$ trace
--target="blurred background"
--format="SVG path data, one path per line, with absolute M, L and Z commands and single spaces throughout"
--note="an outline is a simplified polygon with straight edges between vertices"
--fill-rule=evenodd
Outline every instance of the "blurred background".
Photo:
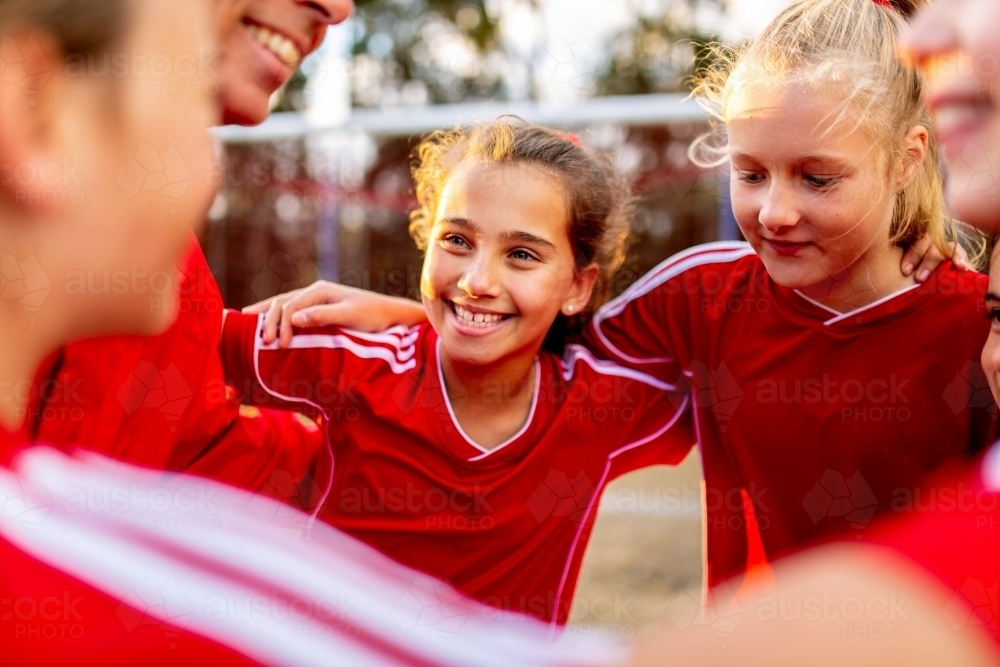
M 620 169 L 632 178 L 640 200 L 631 255 L 612 291 L 619 292 L 663 259 L 696 243 L 740 238 L 728 204 L 728 170 L 699 170 L 687 160 L 687 145 L 708 127 L 702 109 L 686 98 L 691 72 L 706 56 L 705 45 L 715 39 L 735 44 L 757 33 L 785 4 L 785 0 L 356 0 L 355 17 L 331 30 L 322 48 L 304 62 L 289 84 L 271 100 L 276 113 L 259 128 L 219 128 L 225 150 L 218 177 L 221 187 L 201 242 L 229 307 L 242 307 L 322 278 L 397 296 L 417 297 L 422 258 L 407 234 L 408 213 L 415 205 L 408 158 L 423 133 L 509 114 L 580 135 L 586 145 L 612 154 Z M 691 605 L 670 609 L 677 592 L 697 589 L 701 580 L 700 463 L 694 453 L 681 467 L 648 469 L 618 480 L 606 491 L 571 616 L 577 630 L 629 638 L 654 618 L 685 619 Z

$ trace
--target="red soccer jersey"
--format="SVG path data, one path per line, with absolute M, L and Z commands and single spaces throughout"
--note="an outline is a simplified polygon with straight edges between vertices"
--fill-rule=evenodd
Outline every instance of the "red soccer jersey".
M 597 313 L 586 335 L 595 351 L 671 383 L 686 384 L 703 461 L 708 583 L 713 585 L 753 564 L 842 530 L 863 531 L 877 510 L 902 509 L 920 477 L 951 457 L 971 454 L 989 443 L 995 429 L 992 399 L 978 362 L 988 329 L 984 305 L 986 277 L 943 264 L 929 280 L 849 313 L 839 314 L 796 291 L 775 285 L 748 243 L 715 243 L 693 248 L 664 262 Z
M 162 474 L 78 450 L 73 457 L 42 445 L 15 449 L 11 436 L 0 427 L 0 648 L 0 663 L 6 666 L 91 665 L 95 666 L 296 664 L 466 667 L 506 665 L 604 665 L 619 662 L 622 652 L 601 641 L 569 637 L 553 643 L 548 627 L 526 617 L 497 619 L 495 610 L 468 600 L 439 581 L 404 568 L 366 545 L 277 502 L 198 477 Z
M 192 238 L 191 248 L 180 266 L 183 277 L 176 322 L 159 336 L 110 336 L 70 344 L 56 353 L 40 371 L 27 417 L 32 438 L 57 445 L 87 448 L 133 464 L 205 475 L 250 490 L 260 490 L 306 509 L 313 500 L 313 476 L 328 478 L 328 471 L 315 469 L 317 457 L 326 448 L 321 430 L 289 412 L 266 410 L 240 415 L 239 402 L 228 396 L 218 352 L 223 305 L 221 293 L 197 242 Z M 141 275 L 128 277 L 130 289 L 164 289 Z M 112 291 L 123 288 L 116 278 L 105 277 L 87 288 Z
M 594 359 L 585 349 L 570 345 L 563 359 L 545 352 L 536 361 L 535 396 L 525 426 L 507 441 L 487 451 L 468 438 L 457 422 L 443 388 L 437 333 L 428 325 L 410 329 L 399 327 L 374 335 L 335 328 L 299 332 L 288 350 L 262 345 L 258 317 L 231 313 L 223 333 L 223 358 L 236 387 L 245 389 L 246 400 L 261 405 L 308 403 L 326 415 L 335 465 L 332 486 L 319 516 L 406 564 L 439 577 L 487 604 L 565 623 L 602 488 L 613 477 L 646 465 L 678 462 L 685 452 L 664 446 L 663 436 L 683 408 L 671 387 L 644 374 Z M 500 386 L 496 401 L 505 400 Z
M 994 446 L 990 453 L 976 466 L 947 474 L 922 485 L 911 513 L 882 526 L 870 536 L 869 541 L 887 546 L 916 562 L 943 582 L 954 594 L 943 610 L 945 618 L 956 632 L 979 626 L 992 637 L 1000 651 L 1000 487 L 1000 446 Z

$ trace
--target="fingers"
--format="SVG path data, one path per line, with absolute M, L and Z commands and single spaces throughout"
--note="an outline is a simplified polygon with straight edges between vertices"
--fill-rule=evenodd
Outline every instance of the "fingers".
M 904 254 L 902 259 L 901 268 L 904 275 L 908 276 L 912 275 L 925 256 L 933 247 L 929 237 L 925 236 L 916 241 Z M 941 263 L 939 259 L 937 263 Z
M 282 295 L 271 300 L 265 317 L 263 329 L 263 342 L 270 345 L 277 337 L 282 315 L 283 305 L 291 295 Z
M 345 325 L 350 323 L 349 309 L 346 303 L 338 303 L 306 307 L 294 313 L 290 322 L 297 327 L 340 325 Z
M 935 246 L 931 246 L 920 262 L 915 272 L 915 278 L 917 282 L 921 283 L 925 282 L 941 263 L 946 259 L 942 252 Z
M 962 246 L 952 242 L 953 252 L 952 260 L 957 267 L 969 271 L 974 270 L 971 260 L 966 250 Z
M 243 308 L 241 312 L 247 314 L 258 314 L 267 312 L 270 308 L 274 299 L 273 298 L 269 298 L 251 305 Z
M 294 328 L 326 323 L 320 322 L 303 321 L 297 316 L 302 310 L 314 307 L 331 308 L 344 298 L 344 287 L 339 285 L 320 281 L 297 293 L 282 304 L 279 322 L 279 344 L 283 349 L 291 345 Z

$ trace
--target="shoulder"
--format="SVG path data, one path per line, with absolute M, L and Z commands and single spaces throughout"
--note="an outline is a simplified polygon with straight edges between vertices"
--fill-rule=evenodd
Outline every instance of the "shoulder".
M 639 385 L 640 390 L 670 391 L 677 390 L 676 386 L 645 373 L 622 366 L 614 362 L 596 358 L 588 349 L 576 344 L 569 344 L 566 348 L 561 358 L 551 353 L 543 352 L 542 362 L 558 372 L 562 381 L 569 385 L 591 386 L 598 382 L 605 384 L 619 382 Z
M 970 310 L 977 312 L 985 313 L 985 303 L 984 299 L 988 288 L 988 277 L 976 271 L 960 269 L 949 263 L 943 265 L 936 271 L 929 282 L 933 295 L 941 305 L 963 312 Z
M 746 291 L 741 286 L 748 282 L 754 283 L 760 276 L 767 276 L 763 264 L 751 246 L 745 242 L 731 242 L 727 241 L 698 245 L 666 259 L 634 283 L 618 297 L 607 304 L 598 315 L 598 320 L 621 312 L 627 304 L 654 292 L 675 287 L 674 292 L 684 294 L 713 295 L 717 297 L 731 291 L 741 294 Z

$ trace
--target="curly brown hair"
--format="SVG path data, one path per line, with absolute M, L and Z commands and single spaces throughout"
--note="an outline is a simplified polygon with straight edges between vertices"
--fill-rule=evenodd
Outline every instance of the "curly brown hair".
M 564 189 L 569 217 L 567 230 L 578 269 L 595 263 L 599 269 L 599 276 L 589 303 L 582 313 L 571 318 L 560 314 L 550 329 L 544 348 L 560 353 L 568 337 L 585 325 L 596 308 L 606 301 L 612 280 L 625 259 L 634 210 L 634 201 L 630 184 L 615 168 L 609 156 L 586 148 L 574 137 L 528 123 L 517 117 L 505 116 L 473 127 L 434 132 L 423 139 L 414 151 L 412 171 L 419 207 L 410 213 L 410 233 L 419 248 L 426 251 L 442 191 L 451 173 L 464 161 L 473 160 L 484 164 L 505 166 L 523 164 L 539 168 L 556 177 Z

